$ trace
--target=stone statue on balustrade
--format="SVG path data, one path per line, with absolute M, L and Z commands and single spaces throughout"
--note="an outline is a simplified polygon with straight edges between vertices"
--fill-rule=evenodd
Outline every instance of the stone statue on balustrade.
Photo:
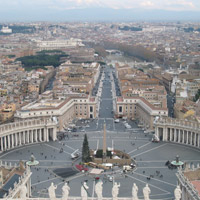
M 149 196 L 151 192 L 150 188 L 149 187 L 147 183 L 146 185 L 143 189 L 144 200 L 149 200 L 150 199 Z
M 21 199 L 25 200 L 27 197 L 27 188 L 25 184 L 24 183 L 21 187 L 20 192 L 20 199 Z
M 88 191 L 86 191 L 90 188 L 88 187 L 86 182 L 85 181 L 81 187 L 81 196 L 82 200 L 87 200 L 88 196 Z
M 112 194 L 113 200 L 117 200 L 118 198 L 119 191 L 120 183 L 118 185 L 117 182 L 115 182 L 112 189 Z
M 138 200 L 138 188 L 136 184 L 134 182 L 132 189 L 132 200 Z
M 102 199 L 103 185 L 102 187 L 103 183 L 104 182 L 100 181 L 95 185 L 95 191 L 97 195 L 97 200 L 102 200 Z
M 50 200 L 52 200 L 56 199 L 56 196 L 55 191 L 57 188 L 57 186 L 54 186 L 54 183 L 51 183 L 51 185 L 48 189 L 49 196 Z
M 181 200 L 182 192 L 179 185 L 178 185 L 174 191 L 175 200 Z
M 69 195 L 70 188 L 67 183 L 65 183 L 62 188 L 62 200 L 67 200 Z

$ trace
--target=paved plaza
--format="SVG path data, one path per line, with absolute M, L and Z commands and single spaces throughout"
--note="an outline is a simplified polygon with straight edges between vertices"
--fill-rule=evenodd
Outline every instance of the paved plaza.
M 48 197 L 48 188 L 52 181 L 57 186 L 56 193 L 57 197 L 62 197 L 62 187 L 65 182 L 69 182 L 70 190 L 70 196 L 80 196 L 80 189 L 83 182 L 87 180 L 89 188 L 89 196 L 95 196 L 94 188 L 95 182 L 95 176 L 87 173 L 79 172 L 72 176 L 66 178 L 62 178 L 54 173 L 55 169 L 75 168 L 73 167 L 81 161 L 81 157 L 75 161 L 71 160 L 71 155 L 75 150 L 79 149 L 81 154 L 84 133 L 87 133 L 90 149 L 102 149 L 103 135 L 103 124 L 106 123 L 107 135 L 107 147 L 111 147 L 128 153 L 136 162 L 136 168 L 132 171 L 125 174 L 120 168 L 116 168 L 112 171 L 106 171 L 99 176 L 103 183 L 103 197 L 111 197 L 111 190 L 114 183 L 108 179 L 107 174 L 114 176 L 114 181 L 120 183 L 119 197 L 130 197 L 132 189 L 133 183 L 136 183 L 139 189 L 139 198 L 143 198 L 142 190 L 147 182 L 151 190 L 150 199 L 174 199 L 174 190 L 177 184 L 177 179 L 175 175 L 176 169 L 170 170 L 165 164 L 168 160 L 173 161 L 178 154 L 183 162 L 194 163 L 200 162 L 200 151 L 194 148 L 173 143 L 164 143 L 166 142 L 155 143 L 151 143 L 152 135 L 144 133 L 142 129 L 138 127 L 136 121 L 126 121 L 131 125 L 131 129 L 127 130 L 122 119 L 119 123 L 114 123 L 113 112 L 113 95 L 111 91 L 111 83 L 109 75 L 112 69 L 104 69 L 106 75 L 103 84 L 103 88 L 101 98 L 99 117 L 98 119 L 80 120 L 75 122 L 78 127 L 77 132 L 64 132 L 59 134 L 67 136 L 60 140 L 53 142 L 41 143 L 25 146 L 8 151 L 0 155 L 2 161 L 8 161 L 13 163 L 17 163 L 21 160 L 26 161 L 30 159 L 32 153 L 40 163 L 35 167 L 31 167 L 32 175 L 31 181 L 32 183 L 32 197 Z M 151 179 L 149 180 L 150 175 Z
M 151 189 L 151 199 L 172 199 L 174 189 L 177 183 L 177 180 L 175 174 L 177 170 L 171 170 L 166 167 L 165 164 L 167 160 L 173 160 L 176 155 L 180 155 L 180 157 L 183 161 L 197 163 L 200 159 L 199 150 L 181 145 L 170 143 L 152 143 L 150 140 L 150 136 L 147 136 L 141 131 L 133 133 L 125 132 L 111 132 L 107 131 L 107 146 L 124 151 L 130 154 L 130 156 L 136 160 L 137 166 L 135 170 L 126 174 L 122 173 L 122 169 L 115 169 L 114 176 L 114 180 L 121 183 L 119 196 L 124 197 L 131 196 L 131 189 L 134 182 L 139 186 L 139 196 L 142 197 L 142 189 L 148 182 Z M 69 168 L 74 164 L 78 164 L 82 159 L 78 159 L 73 164 L 71 158 L 71 153 L 77 149 L 81 149 L 83 138 L 83 132 L 75 134 L 71 133 L 68 138 L 59 141 L 40 144 L 36 144 L 12 150 L 1 155 L 0 159 L 4 161 L 19 162 L 20 159 L 25 161 L 29 160 L 32 153 L 40 163 L 39 166 L 31 168 L 32 172 L 32 196 L 37 197 L 48 197 L 47 189 L 53 181 L 58 187 L 56 191 L 57 197 L 61 196 L 61 189 L 65 181 L 68 181 L 71 188 L 70 195 L 75 196 L 79 196 L 82 182 L 88 179 L 89 191 L 90 196 L 94 195 L 94 176 L 80 172 L 73 176 L 63 179 L 53 173 L 53 170 L 57 168 Z M 102 140 L 103 132 L 88 132 L 89 148 L 95 149 L 102 148 Z M 113 183 L 108 180 L 104 174 L 99 176 L 103 181 L 103 196 L 111 196 L 111 189 Z M 150 175 L 154 175 L 150 180 L 146 180 Z M 156 171 L 160 171 L 160 175 L 157 175 Z M 61 148 L 63 148 L 63 152 L 59 153 Z M 112 172 L 104 172 L 107 173 L 112 173 Z

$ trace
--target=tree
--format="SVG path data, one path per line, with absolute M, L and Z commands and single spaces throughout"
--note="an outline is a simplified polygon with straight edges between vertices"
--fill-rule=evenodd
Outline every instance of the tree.
M 85 133 L 84 138 L 82 149 L 82 161 L 85 162 L 90 162 L 91 160 L 90 154 L 88 141 L 87 136 Z
M 195 103 L 200 97 L 200 90 L 199 88 L 193 100 Z

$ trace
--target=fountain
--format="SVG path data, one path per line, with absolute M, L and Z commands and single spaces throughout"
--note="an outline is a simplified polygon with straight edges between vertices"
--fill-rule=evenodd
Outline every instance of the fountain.
M 29 166 L 35 166 L 39 164 L 39 161 L 35 160 L 35 158 L 33 154 L 32 153 L 30 161 L 28 161 L 25 163 Z
M 176 158 L 177 159 L 173 161 L 170 163 L 174 166 L 178 167 L 183 165 L 184 163 L 183 162 L 179 160 L 179 155 L 177 155 Z

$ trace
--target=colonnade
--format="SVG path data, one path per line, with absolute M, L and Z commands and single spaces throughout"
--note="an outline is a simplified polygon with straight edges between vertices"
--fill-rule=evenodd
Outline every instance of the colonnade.
M 40 123 L 32 122 L 36 120 L 29 120 L 28 123 L 24 123 L 17 122 L 17 123 L 21 125 L 22 126 L 16 126 L 16 122 L 15 126 L 13 126 L 14 122 L 7 125 L 4 125 L 0 126 L 0 150 L 1 152 L 17 147 L 24 145 L 41 142 L 47 142 L 50 140 L 56 141 L 56 128 L 57 126 L 55 122 L 51 120 L 47 122 L 43 123 L 39 122 Z M 26 124 L 30 124 L 30 126 L 24 125 Z M 7 126 L 8 127 L 3 127 L 3 126 Z
M 158 137 L 160 140 L 165 141 L 174 142 L 189 145 L 191 145 L 195 147 L 200 148 L 200 134 L 199 125 L 195 123 L 196 124 L 191 123 L 187 123 L 183 124 L 183 120 L 181 120 L 181 124 L 179 120 L 174 120 L 173 123 L 171 123 L 167 120 L 158 120 L 155 124 L 155 133 Z

